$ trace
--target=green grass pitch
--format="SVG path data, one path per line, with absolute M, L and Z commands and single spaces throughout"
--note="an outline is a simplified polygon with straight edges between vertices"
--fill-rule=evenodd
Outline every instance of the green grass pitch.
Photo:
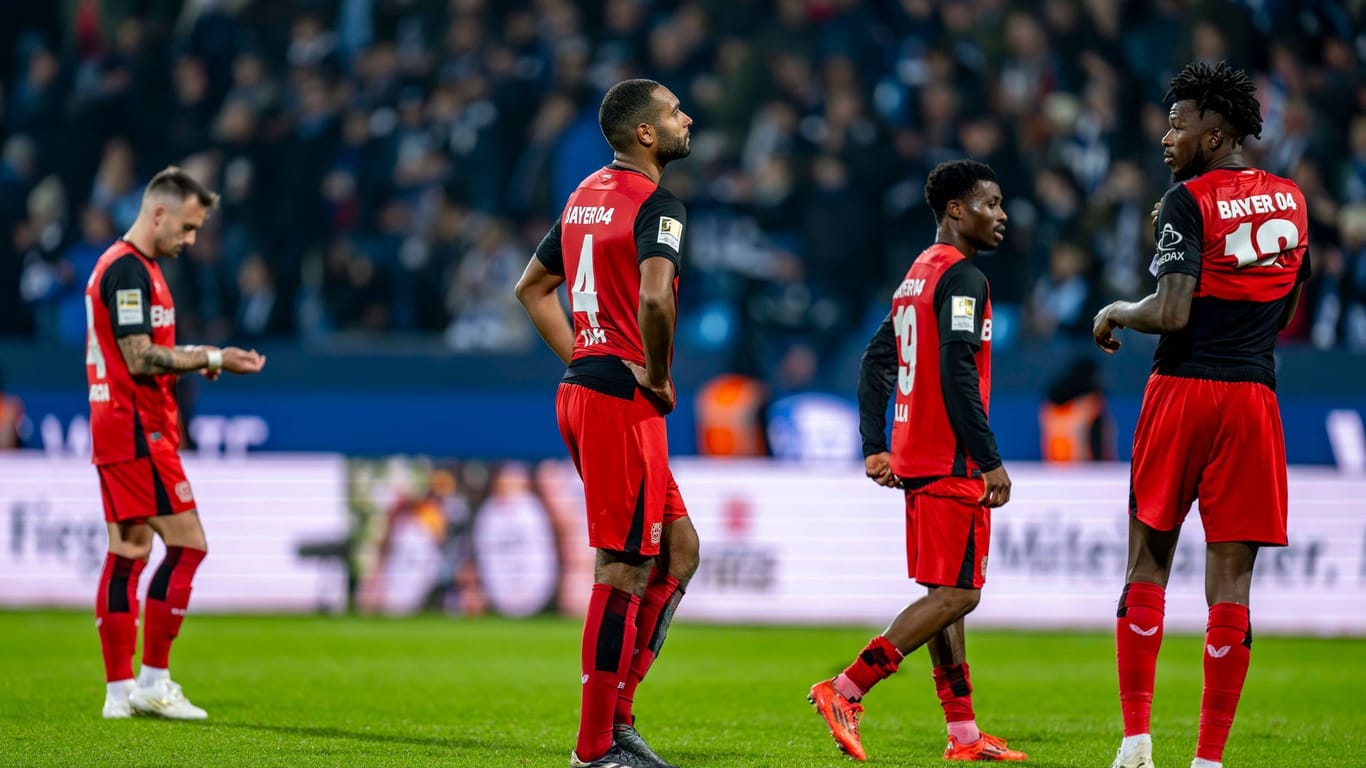
M 567 619 L 485 620 L 191 616 L 173 655 L 173 671 L 191 699 L 211 713 L 207 723 L 101 719 L 102 675 L 93 619 L 86 613 L 0 612 L 0 766 L 555 766 L 566 766 L 577 722 L 579 623 Z M 875 630 L 694 625 L 681 622 L 674 627 L 659 663 L 639 692 L 637 710 L 641 731 L 663 755 L 688 768 L 849 766 L 804 698 L 810 683 L 836 673 Z M 969 632 L 978 722 L 1030 753 L 1032 766 L 1107 768 L 1120 736 L 1111 636 L 1093 633 Z M 1253 665 L 1226 758 L 1228 768 L 1366 766 L 1366 641 L 1257 637 Z M 943 725 L 922 651 L 868 697 L 863 732 L 871 766 L 942 766 Z M 1185 768 L 1193 755 L 1200 689 L 1201 639 L 1174 635 L 1163 644 L 1154 717 L 1155 763 L 1162 768 Z

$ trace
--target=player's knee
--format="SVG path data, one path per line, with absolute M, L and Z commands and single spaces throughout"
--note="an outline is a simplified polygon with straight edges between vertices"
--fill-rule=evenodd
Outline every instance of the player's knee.
M 149 560 L 152 547 L 150 539 L 146 543 L 126 541 L 110 542 L 109 552 L 117 556 L 133 560 Z
M 965 616 L 976 608 L 980 601 L 980 590 L 974 589 L 948 588 L 935 589 L 936 595 L 942 602 L 946 611 L 954 614 L 958 617 Z

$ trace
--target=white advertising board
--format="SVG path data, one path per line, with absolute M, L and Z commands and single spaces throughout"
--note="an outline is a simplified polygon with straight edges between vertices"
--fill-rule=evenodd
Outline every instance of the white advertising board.
M 348 532 L 345 465 L 341 456 L 274 456 L 263 458 L 209 460 L 186 457 L 184 463 L 208 540 L 209 552 L 195 579 L 191 610 L 215 612 L 242 611 L 284 612 L 337 611 L 346 608 L 346 560 L 308 553 L 345 542 Z M 92 607 L 108 541 L 96 470 L 87 460 L 20 453 L 0 455 L 0 607 Z M 143 578 L 142 595 L 164 552 L 158 539 Z
M 906 578 L 903 496 L 900 491 L 882 488 L 863 477 L 861 464 L 794 464 L 676 459 L 673 469 L 702 543 L 702 564 L 678 612 L 681 618 L 735 622 L 853 623 L 881 627 L 925 590 Z M 970 622 L 980 627 L 1112 629 L 1127 557 L 1128 464 L 1055 466 L 1011 464 L 1012 501 L 994 513 L 986 589 Z M 1251 600 L 1254 626 L 1258 632 L 1333 635 L 1366 635 L 1366 478 L 1311 468 L 1291 468 L 1290 485 L 1290 547 L 1261 551 Z M 1168 592 L 1167 628 L 1183 632 L 1203 632 L 1206 620 L 1203 580 L 1203 535 L 1196 509 L 1186 523 Z

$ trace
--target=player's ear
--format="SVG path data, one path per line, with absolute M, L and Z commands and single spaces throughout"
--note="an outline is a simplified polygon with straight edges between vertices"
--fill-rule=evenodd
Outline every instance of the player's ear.
M 956 198 L 948 201 L 945 210 L 945 217 L 955 220 L 961 219 L 963 205 L 963 201 Z
M 636 136 L 638 141 L 642 146 L 649 147 L 655 143 L 655 134 L 654 127 L 651 123 L 642 122 L 637 125 L 636 130 Z
M 1216 126 L 1210 130 L 1209 139 L 1209 150 L 1214 151 L 1220 148 L 1224 142 L 1224 132 L 1220 126 Z

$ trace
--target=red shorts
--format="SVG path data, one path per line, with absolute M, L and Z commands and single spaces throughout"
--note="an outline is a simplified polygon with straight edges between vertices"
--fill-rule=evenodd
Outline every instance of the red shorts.
M 1279 546 L 1287 544 L 1287 472 L 1282 425 L 1275 393 L 1268 387 L 1256 382 L 1226 382 L 1152 374 L 1147 384 L 1135 435 L 1131 478 L 1130 513 L 1149 527 L 1167 532 L 1180 526 L 1197 499 L 1208 543 L 1245 542 Z
M 97 465 L 106 521 L 124 523 L 143 522 L 150 517 L 175 514 L 193 510 L 196 506 L 191 487 L 187 480 L 178 453 L 168 452 L 154 452 L 151 456 L 118 463 Z
M 985 486 L 981 479 L 945 477 L 919 488 L 905 490 L 908 576 L 922 585 L 979 589 L 984 585 L 990 539 L 990 510 L 979 503 Z
M 561 383 L 557 393 L 557 419 L 562 437 L 584 484 L 590 547 L 651 557 L 658 554 L 664 525 L 687 515 L 680 491 L 668 465 L 667 431 L 664 416 L 638 389 L 630 402 L 577 384 Z

